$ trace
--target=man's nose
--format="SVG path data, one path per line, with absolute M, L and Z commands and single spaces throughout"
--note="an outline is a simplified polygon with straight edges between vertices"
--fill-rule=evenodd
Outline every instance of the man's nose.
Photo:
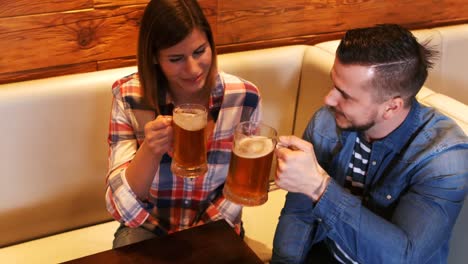
M 340 94 L 335 90 L 337 89 L 331 89 L 325 97 L 324 99 L 324 103 L 329 106 L 336 106 L 338 102 Z

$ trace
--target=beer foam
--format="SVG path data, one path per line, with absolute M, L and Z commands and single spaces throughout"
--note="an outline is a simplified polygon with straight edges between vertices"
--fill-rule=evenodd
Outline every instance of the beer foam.
M 234 153 L 238 156 L 245 158 L 256 158 L 264 156 L 270 153 L 274 148 L 273 140 L 269 138 L 262 136 L 253 136 L 244 138 L 238 141 L 234 148 Z
M 202 129 L 206 126 L 207 120 L 207 116 L 205 111 L 200 109 L 192 109 L 188 110 L 183 110 L 183 112 L 179 112 L 173 115 L 173 122 L 177 125 L 183 129 L 190 131 L 197 131 Z

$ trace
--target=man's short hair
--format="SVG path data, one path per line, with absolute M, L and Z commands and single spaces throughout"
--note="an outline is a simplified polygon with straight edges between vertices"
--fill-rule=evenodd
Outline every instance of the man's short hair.
M 412 100 L 422 87 L 428 75 L 428 69 L 432 67 L 432 60 L 436 52 L 427 46 L 428 43 L 421 44 L 410 31 L 396 24 L 381 24 L 373 27 L 353 29 L 346 32 L 339 45 L 336 54 L 339 61 L 344 64 L 368 66 L 375 68 L 375 74 L 369 86 L 374 90 L 375 100 L 382 102 L 390 98 L 400 96 L 405 102 L 405 106 L 409 106 Z

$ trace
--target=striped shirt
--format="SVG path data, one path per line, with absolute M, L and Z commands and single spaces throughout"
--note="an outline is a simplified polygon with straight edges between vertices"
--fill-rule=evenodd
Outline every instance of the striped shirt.
M 138 74 L 133 74 L 115 82 L 112 88 L 113 98 L 108 137 L 109 148 L 106 199 L 106 206 L 111 215 L 118 221 L 130 227 L 147 226 L 157 226 L 169 233 L 178 231 L 220 219 L 224 219 L 234 227 L 239 232 L 242 207 L 226 200 L 222 194 L 222 190 L 227 174 L 231 153 L 234 126 L 239 122 L 251 120 L 257 122 L 260 118 L 260 96 L 257 87 L 251 83 L 234 76 L 222 72 L 218 74 L 216 85 L 210 94 L 209 111 L 215 122 L 214 128 L 207 141 L 207 150 L 208 170 L 206 174 L 193 179 L 185 179 L 173 175 L 170 169 L 171 159 L 167 154 L 163 156 L 150 188 L 148 200 L 139 200 L 126 181 L 125 173 L 128 166 L 144 139 L 144 125 L 155 118 L 155 111 L 144 107 L 141 103 L 142 92 L 138 78 Z
M 366 174 L 368 167 L 372 145 L 364 140 L 363 140 L 358 136 L 356 139 L 354 148 L 352 156 L 349 165 L 345 183 L 344 187 L 351 193 L 356 196 L 363 198 Z M 326 243 L 335 259 L 342 263 L 352 263 L 354 264 L 359 263 L 354 260 L 335 242 L 330 239 L 326 239 Z
M 364 188 L 366 173 L 368 166 L 370 155 L 372 145 L 364 140 L 361 140 L 360 137 L 356 137 L 356 139 L 352 157 L 350 161 L 345 183 L 344 187 L 348 190 L 354 195 L 359 196 L 362 200 Z

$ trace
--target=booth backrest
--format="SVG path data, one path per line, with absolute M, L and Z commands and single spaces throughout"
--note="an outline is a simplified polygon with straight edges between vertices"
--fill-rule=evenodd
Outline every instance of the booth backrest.
M 314 46 L 311 46 L 305 51 L 302 66 L 300 89 L 298 93 L 298 98 L 296 112 L 296 118 L 294 128 L 294 135 L 301 137 L 309 121 L 313 115 L 324 103 L 324 98 L 331 88 L 332 84 L 330 77 L 330 71 L 332 67 L 334 59 L 334 55 L 326 52 Z
M 0 166 L 3 170 L 0 174 L 0 247 L 109 220 L 110 216 L 105 209 L 104 197 L 107 160 L 107 134 L 111 100 L 111 85 L 114 80 L 135 71 L 135 67 L 58 77 L 8 84 L 0 86 L 0 112 L 5 118 L 1 125 L 0 150 Z
M 303 56 L 307 46 L 297 45 L 277 48 L 232 53 L 220 55 L 218 63 L 220 69 L 226 72 L 231 73 L 252 82 L 257 85 L 260 90 L 262 98 L 263 114 L 263 122 L 277 129 L 279 135 L 284 135 L 293 133 L 293 127 L 295 119 L 296 103 L 300 82 Z

